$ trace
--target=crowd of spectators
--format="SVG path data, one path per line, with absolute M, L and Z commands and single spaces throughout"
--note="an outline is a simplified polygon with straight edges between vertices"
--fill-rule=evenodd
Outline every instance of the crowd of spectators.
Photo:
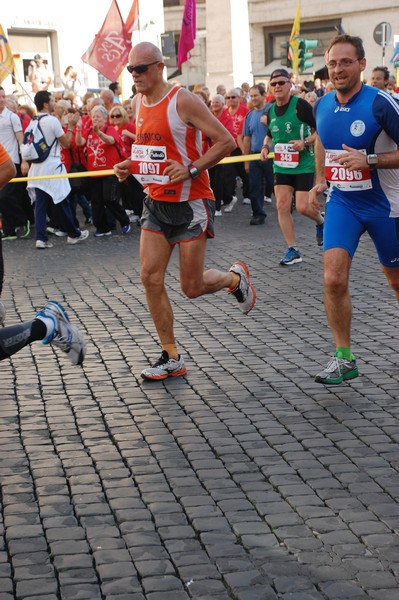
M 63 81 L 64 91 L 55 91 L 50 94 L 54 102 L 51 113 L 60 123 L 65 134 L 72 126 L 72 137 L 69 148 L 64 148 L 60 143 L 60 158 L 67 172 L 112 170 L 114 164 L 129 156 L 131 146 L 135 139 L 135 124 L 132 120 L 131 97 L 122 104 L 119 97 L 121 93 L 119 84 L 113 83 L 98 95 L 93 93 L 78 94 L 82 87 L 73 67 L 67 67 Z M 142 188 L 133 177 L 123 184 L 119 184 L 114 174 L 103 177 L 82 177 L 70 179 L 71 190 L 68 196 L 68 201 L 77 229 L 81 218 L 86 226 L 95 225 L 94 236 L 101 237 L 110 235 L 119 222 L 121 234 L 129 233 L 131 223 L 139 223 L 144 195 Z M 41 110 L 31 103 L 21 104 L 16 94 L 7 95 L 0 86 L 0 141 L 10 154 L 17 168 L 17 176 L 26 175 L 21 170 L 23 163 L 19 151 L 26 129 Z M 27 183 L 10 183 L 0 191 L 0 211 L 2 238 L 6 242 L 28 237 L 36 218 L 27 190 Z M 69 235 L 63 230 L 53 203 L 49 203 L 47 210 L 46 234 L 62 237 Z M 75 115 L 76 124 L 71 126 L 70 115 Z M 53 244 L 47 243 L 45 247 L 50 248 Z M 76 210 L 79 204 L 82 212 Z M 25 171 L 30 167 L 27 163 Z
M 61 160 L 68 172 L 106 170 L 112 169 L 114 164 L 129 156 L 135 137 L 135 125 L 132 108 L 132 95 L 124 100 L 120 83 L 114 82 L 97 94 L 87 92 L 73 66 L 67 66 L 62 79 L 63 90 L 51 92 L 55 102 L 53 114 L 59 121 L 66 132 L 70 126 L 69 115 L 77 115 L 69 150 L 61 147 Z M 145 191 L 133 176 L 120 185 L 114 175 L 104 177 L 71 179 L 71 190 L 68 200 L 77 228 L 82 217 L 86 226 L 94 225 L 96 237 L 109 236 L 117 227 L 118 222 L 122 233 L 128 233 L 132 222 L 139 224 Z M 255 151 L 245 140 L 245 124 L 251 111 L 262 111 L 260 121 L 266 128 L 266 119 L 262 118 L 275 99 L 266 83 L 258 83 L 255 87 L 244 81 L 241 86 L 227 90 L 225 84 L 219 84 L 214 95 L 205 85 L 195 84 L 192 90 L 234 137 L 237 146 L 230 155 L 238 157 Z M 254 213 L 254 192 L 250 184 L 250 164 L 241 162 L 215 166 L 210 171 L 211 186 L 216 200 L 216 217 L 231 212 L 238 201 L 237 190 L 242 187 L 243 204 L 252 205 L 252 216 L 264 221 L 264 211 L 259 206 Z M 33 103 L 21 101 L 16 95 L 7 95 L 0 87 L 0 141 L 13 157 L 17 170 L 17 176 L 21 175 L 21 161 L 18 151 L 24 132 L 36 113 Z M 7 185 L 0 193 L 0 208 L 1 228 L 4 241 L 28 237 L 34 222 L 34 214 L 26 189 L 25 183 Z M 314 105 L 320 97 L 333 90 L 332 84 L 319 78 L 301 83 L 293 73 L 291 80 L 291 94 L 305 99 L 309 104 Z M 48 89 L 51 79 L 40 56 L 36 55 L 30 67 L 30 78 L 36 90 Z M 387 90 L 395 99 L 399 97 L 395 83 L 386 67 L 376 67 L 371 74 L 370 85 Z M 65 235 L 50 206 L 47 216 L 47 231 L 58 236 Z M 271 202 L 274 184 L 263 168 L 262 195 L 266 203 Z M 203 138 L 203 151 L 212 146 L 212 140 Z M 257 94 L 261 96 L 261 103 L 257 98 Z M 259 176 L 255 179 L 259 187 Z M 81 211 L 76 211 L 79 204 Z

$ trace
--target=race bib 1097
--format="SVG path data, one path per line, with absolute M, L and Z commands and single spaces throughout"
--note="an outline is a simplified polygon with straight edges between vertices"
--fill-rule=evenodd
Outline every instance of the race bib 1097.
M 167 155 L 166 146 L 155 146 L 137 145 L 133 144 L 131 148 L 131 172 L 138 181 L 144 185 L 152 183 L 161 184 L 166 184 L 170 183 L 169 177 L 162 174 L 167 165 Z

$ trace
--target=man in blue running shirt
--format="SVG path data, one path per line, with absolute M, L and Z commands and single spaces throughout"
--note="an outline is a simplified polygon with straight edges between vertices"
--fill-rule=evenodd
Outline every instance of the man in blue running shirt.
M 316 166 L 316 184 L 310 192 L 309 201 L 315 210 L 320 207 L 316 196 L 327 189 L 326 180 L 331 184 L 327 202 L 324 232 L 324 274 L 325 306 L 327 317 L 336 345 L 336 353 L 325 369 L 316 376 L 315 381 L 324 384 L 337 384 L 358 376 L 356 359 L 351 350 L 350 335 L 352 308 L 349 290 L 349 275 L 352 260 L 362 234 L 367 231 L 374 242 L 383 271 L 399 302 L 399 141 L 399 104 L 385 91 L 365 85 L 361 82 L 361 73 L 367 68 L 362 39 L 344 34 L 333 39 L 327 52 L 329 77 L 335 87 L 336 93 L 325 94 L 315 105 L 316 128 L 319 138 L 315 143 Z

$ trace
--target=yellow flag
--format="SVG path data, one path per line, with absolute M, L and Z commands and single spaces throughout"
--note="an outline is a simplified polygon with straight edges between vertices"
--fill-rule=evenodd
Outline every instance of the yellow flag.
M 293 64 L 293 68 L 296 73 L 298 70 L 298 53 L 299 43 L 298 39 L 300 35 L 300 3 L 298 0 L 298 5 L 297 10 L 292 29 L 289 42 L 292 50 L 292 54 L 289 48 L 289 57 Z
M 7 76 L 13 73 L 14 67 L 14 62 L 10 46 L 6 37 L 3 29 L 0 24 L 0 83 L 2 83 Z

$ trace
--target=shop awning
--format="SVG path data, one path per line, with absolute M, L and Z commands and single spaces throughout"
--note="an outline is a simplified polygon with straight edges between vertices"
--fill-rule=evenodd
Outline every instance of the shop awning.
M 285 68 L 291 73 L 292 69 L 282 66 L 280 59 L 276 59 L 267 64 L 264 68 L 258 70 L 254 75 L 255 81 L 259 81 L 262 78 L 268 78 L 274 70 L 280 68 Z M 312 75 L 316 72 L 325 67 L 325 61 L 324 57 L 320 56 L 316 56 L 312 58 L 313 66 L 308 70 L 300 74 L 302 78 L 307 75 Z

